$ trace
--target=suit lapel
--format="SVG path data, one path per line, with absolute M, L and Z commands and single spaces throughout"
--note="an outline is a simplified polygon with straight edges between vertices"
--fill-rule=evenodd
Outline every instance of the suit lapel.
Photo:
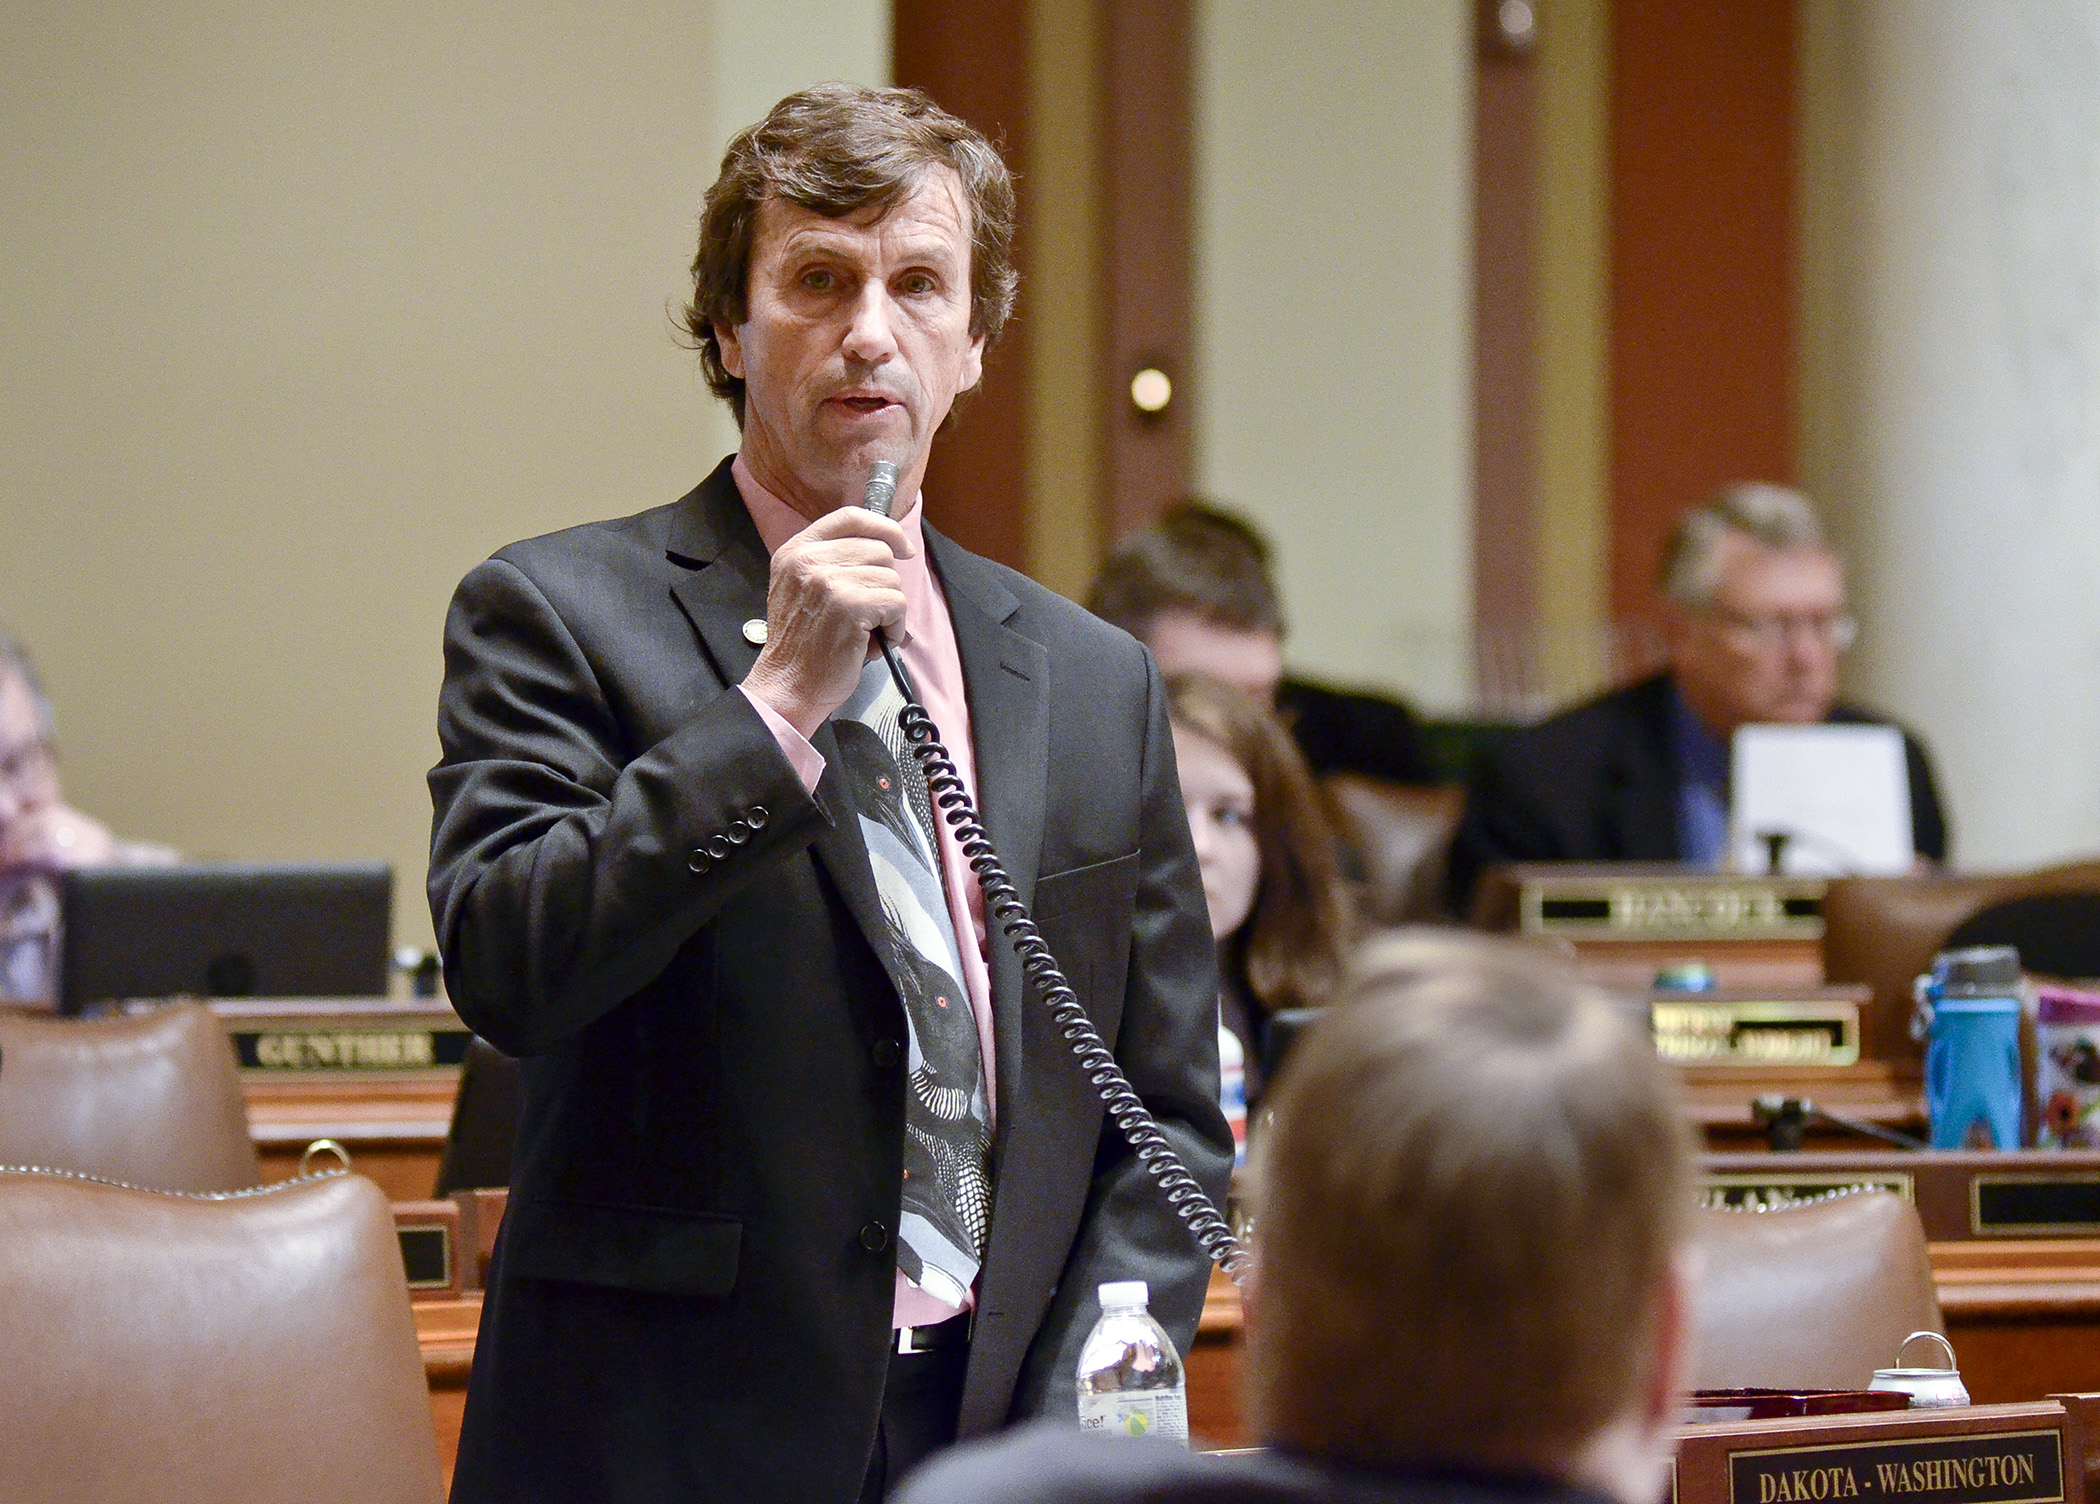
M 741 684 L 754 664 L 760 648 L 747 639 L 745 623 L 765 618 L 770 564 L 726 461 L 674 512 L 667 552 L 677 571 L 670 587 L 725 687 Z M 852 817 L 839 780 L 839 751 L 832 728 L 826 723 L 811 740 L 827 766 L 813 795 L 828 819 L 812 846 L 887 974 L 892 961 L 880 904 L 858 820 Z
M 986 831 L 1024 905 L 1032 900 L 1039 866 L 1047 796 L 1049 663 L 1043 646 L 1006 625 L 1020 604 L 988 563 L 966 552 L 928 525 L 925 530 L 931 558 L 941 580 L 954 627 L 969 703 L 979 806 Z M 987 914 L 993 987 L 997 1083 L 1001 1102 L 1019 1103 L 1024 1052 L 1022 1025 L 1026 999 L 1023 974 L 994 916 Z M 1000 1113 L 994 1160 L 1003 1152 L 1011 1115 Z

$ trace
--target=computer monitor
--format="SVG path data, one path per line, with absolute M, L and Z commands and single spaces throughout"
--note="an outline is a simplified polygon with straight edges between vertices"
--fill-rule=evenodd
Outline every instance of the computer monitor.
M 333 864 L 212 864 L 125 868 L 81 868 L 62 874 L 59 1011 L 78 1014 L 87 1004 L 115 999 L 197 996 L 370 997 L 386 993 L 391 929 L 392 873 L 388 863 Z

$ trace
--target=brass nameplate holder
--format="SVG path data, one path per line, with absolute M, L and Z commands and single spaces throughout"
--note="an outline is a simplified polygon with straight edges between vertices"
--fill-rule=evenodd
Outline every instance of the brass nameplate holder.
M 1836 998 L 1784 1000 L 1712 999 L 1683 993 L 1651 1002 L 1651 1024 L 1658 1055 L 1676 1064 L 1755 1067 L 1790 1066 L 1839 1067 L 1855 1065 L 1860 1057 L 1859 1005 L 1855 1002 Z
M 454 1266 L 451 1228 L 439 1225 L 398 1225 L 396 1229 L 409 1290 L 450 1289 L 454 1284 Z
M 2024 1173 L 1978 1172 L 1969 1182 L 1970 1228 L 1978 1237 L 2100 1237 L 2100 1172 L 2043 1172 Z
M 1903 1500 L 1907 1504 L 2062 1504 L 2065 1494 L 2060 1430 L 2048 1429 L 1792 1447 L 1731 1453 L 1728 1473 L 1730 1504 L 1815 1504 L 1852 1499 Z
M 1657 940 L 1662 941 L 1820 939 L 1824 931 L 1820 908 L 1826 885 L 1823 879 L 1690 874 L 1610 876 L 1595 874 L 1557 878 L 1526 877 L 1519 892 L 1519 924 L 1524 933 L 1562 936 L 1570 940 Z
M 348 1079 L 397 1078 L 455 1074 L 462 1063 L 472 1033 L 444 1003 L 330 1000 L 214 1000 L 213 1008 L 228 1029 L 242 1076 L 254 1078 L 330 1077 Z
M 1703 1204 L 1714 1208 L 1757 1212 L 1782 1210 L 1852 1194 L 1886 1191 L 1916 1203 L 1914 1179 L 1909 1173 L 1893 1172 L 1864 1174 L 1810 1171 L 1779 1175 L 1711 1173 L 1704 1178 Z

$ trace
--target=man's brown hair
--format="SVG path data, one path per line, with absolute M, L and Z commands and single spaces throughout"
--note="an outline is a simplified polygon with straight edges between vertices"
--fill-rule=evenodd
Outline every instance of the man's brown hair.
M 740 427 L 744 418 L 745 382 L 726 371 L 714 325 L 739 326 L 747 319 L 748 274 L 760 208 L 769 200 L 782 199 L 834 219 L 872 208 L 884 214 L 911 193 L 928 170 L 945 166 L 958 173 L 970 217 L 971 334 L 995 342 L 1013 306 L 1017 280 L 1012 254 L 1016 201 L 1010 174 L 997 150 L 975 128 L 942 110 L 921 90 L 828 83 L 783 98 L 762 121 L 732 138 L 702 210 L 698 249 L 692 268 L 695 295 L 681 316 L 684 329 L 700 353 L 703 371 L 713 393 L 729 402 Z
M 1690 1225 L 1691 1155 L 1674 1079 L 1610 996 L 1513 948 L 1478 940 L 1440 960 L 1404 940 L 1370 945 L 1353 965 L 1341 996 L 1298 1047 L 1270 1098 L 1276 1113 L 1257 1149 L 1259 1309 L 1249 1337 L 1248 1400 L 1261 1435 L 1269 1442 L 1367 1466 L 1448 1465 L 1554 1471 L 1640 1400 L 1653 1375 L 1668 1268 Z
M 1339 871 L 1332 828 L 1302 754 L 1275 713 L 1234 688 L 1202 673 L 1178 673 L 1167 676 L 1170 719 L 1179 727 L 1214 741 L 1242 768 L 1254 789 L 1254 829 L 1261 867 L 1253 908 L 1237 932 L 1222 941 L 1228 986 L 1243 984 L 1262 1013 L 1324 1004 L 1336 987 L 1352 920 Z
M 1269 546 L 1252 525 L 1225 510 L 1195 501 L 1183 501 L 1115 547 L 1089 590 L 1088 609 L 1143 640 L 1160 612 L 1182 609 L 1215 626 L 1241 632 L 1267 631 L 1282 638 L 1285 620 L 1272 578 Z

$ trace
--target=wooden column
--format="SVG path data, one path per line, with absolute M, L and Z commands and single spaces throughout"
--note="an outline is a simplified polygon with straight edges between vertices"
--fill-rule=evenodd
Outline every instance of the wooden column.
M 988 134 L 1020 179 L 1021 209 L 1016 251 L 1024 281 L 1020 312 L 987 355 L 981 388 L 962 399 L 945 432 L 936 440 L 926 480 L 928 518 L 965 547 L 1017 568 L 1026 568 L 1027 339 L 1026 276 L 1029 264 L 1028 207 L 1028 5 L 1025 0 L 896 0 L 893 9 L 893 73 L 896 83 L 926 90 L 943 107 Z
M 1188 491 L 1193 479 L 1193 295 L 1192 290 L 1193 18 L 1190 0 L 1111 0 L 1102 16 L 1100 72 L 1104 84 L 1100 174 L 1104 189 L 1101 401 L 1106 411 L 1104 533 L 1111 543 L 1147 522 Z M 1131 396 L 1132 377 L 1148 368 L 1162 371 L 1172 383 L 1172 399 L 1158 412 L 1142 412 Z
M 1505 8 L 1504 0 L 1476 0 L 1474 267 L 1474 590 L 1476 685 L 1483 704 L 1495 708 L 1535 687 L 1540 535 L 1537 475 L 1537 236 L 1539 179 L 1536 137 L 1537 93 L 1534 58 L 1538 21 L 1531 7 Z
M 1725 484 L 1746 479 L 1791 483 L 1795 473 L 1796 226 L 1796 0 L 1713 0 L 1691 7 L 1671 0 L 1614 0 L 1611 19 L 1612 220 L 1611 377 L 1613 514 L 1612 605 L 1621 621 L 1650 613 L 1662 542 L 1677 516 Z

